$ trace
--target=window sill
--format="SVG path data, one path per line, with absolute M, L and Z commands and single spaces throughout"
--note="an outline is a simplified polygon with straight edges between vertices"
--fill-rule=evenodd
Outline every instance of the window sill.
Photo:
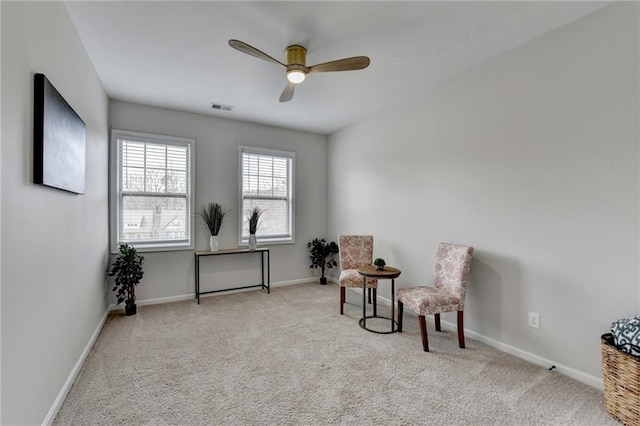
M 135 247 L 137 252 L 140 253 L 168 252 L 187 251 L 192 251 L 195 249 L 194 245 L 186 245 L 164 246 L 154 246 L 148 245 L 146 246 L 136 247 L 135 244 L 127 243 L 128 244 Z M 111 253 L 113 255 L 119 254 L 118 247 L 112 248 Z
M 257 246 L 260 247 L 260 246 L 264 247 L 278 245 L 291 245 L 295 244 L 295 240 L 257 240 Z M 238 247 L 248 247 L 248 241 L 241 241 L 238 243 Z

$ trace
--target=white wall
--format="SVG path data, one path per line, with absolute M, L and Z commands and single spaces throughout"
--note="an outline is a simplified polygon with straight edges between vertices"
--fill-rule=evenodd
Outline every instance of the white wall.
M 2 262 L 2 227 L 0 226 L 0 342 L 2 342 L 2 317 L 1 300 L 2 278 L 1 268 Z M 0 224 L 2 223 L 2 211 L 1 207 L 2 193 L 2 151 L 0 148 Z M 2 418 L 2 371 L 1 367 L 2 363 L 2 358 L 1 347 L 0 350 L 0 422 Z M 2 88 L 2 78 L 1 65 L 0 67 L 0 98 L 1 100 Z M 2 121 L 0 118 L 0 139 L 2 134 Z M 0 6 L 0 31 L 1 29 L 1 23 L 2 9 Z M 2 102 L 0 102 L 0 117 L 2 117 Z M 0 47 L 2 39 L 1 32 L 0 32 Z
M 2 80 L 1 211 L 1 277 L 2 425 L 39 424 L 44 420 L 107 309 L 105 278 L 108 255 L 107 176 L 107 126 L 108 100 L 63 4 L 59 2 L 1 2 L 1 76 Z M 86 123 L 86 194 L 76 195 L 32 184 L 33 133 L 33 76 L 35 72 L 44 73 Z
M 196 164 L 195 201 L 197 210 L 206 202 L 217 202 L 231 209 L 220 232 L 220 248 L 237 248 L 238 204 L 238 144 L 296 151 L 295 202 L 295 244 L 271 245 L 271 282 L 276 284 L 307 280 L 314 275 L 309 267 L 306 243 L 315 237 L 325 237 L 327 228 L 326 217 L 327 187 L 327 140 L 325 136 L 250 123 L 111 100 L 109 117 L 111 128 L 191 138 L 195 139 Z M 194 293 L 194 265 L 192 251 L 145 253 L 145 276 L 137 288 L 137 298 L 143 300 L 181 296 Z M 201 259 L 201 291 L 212 290 L 260 283 L 259 258 L 242 255 Z M 196 250 L 208 249 L 209 234 L 196 222 Z
M 586 382 L 599 382 L 601 367 L 599 338 L 615 319 L 639 313 L 639 115 L 639 44 L 638 3 L 617 4 L 560 29 L 493 60 L 403 104 L 337 132 L 329 138 L 329 236 L 334 238 L 341 233 L 372 233 L 375 237 L 375 253 L 403 271 L 397 283 L 404 287 L 431 284 L 435 248 L 441 241 L 469 244 L 476 248 L 465 313 L 466 328 L 516 349 L 587 374 Z M 541 329 L 527 327 L 527 311 L 541 313 Z

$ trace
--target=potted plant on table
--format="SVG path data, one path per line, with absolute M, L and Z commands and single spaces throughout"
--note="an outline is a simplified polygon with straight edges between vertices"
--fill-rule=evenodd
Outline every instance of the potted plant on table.
M 320 268 L 321 272 L 320 285 L 327 285 L 327 279 L 325 276 L 325 268 L 330 268 L 337 267 L 337 263 L 333 256 L 339 252 L 338 246 L 334 241 L 327 243 L 326 239 L 320 239 L 316 238 L 307 244 L 307 248 L 309 249 L 311 262 L 310 268 Z
M 257 242 L 256 233 L 259 225 L 259 221 L 262 214 L 263 214 L 263 210 L 255 206 L 252 210 L 248 211 L 248 215 L 247 217 L 249 224 L 249 250 L 255 250 L 257 246 Z
M 202 209 L 198 214 L 210 233 L 210 251 L 218 251 L 219 242 L 218 237 L 221 227 L 224 222 L 224 219 L 229 210 L 224 208 L 219 203 L 208 203 L 202 207 Z
M 117 292 L 117 305 L 125 301 L 125 315 L 129 316 L 135 315 L 137 311 L 135 290 L 135 286 L 139 283 L 144 274 L 142 266 L 145 257 L 138 255 L 135 248 L 126 244 L 119 245 L 119 252 L 118 257 L 114 260 L 111 270 L 107 275 L 115 277 L 115 284 L 112 290 Z
M 383 258 L 376 258 L 373 263 L 377 270 L 384 270 L 384 268 L 386 264 Z

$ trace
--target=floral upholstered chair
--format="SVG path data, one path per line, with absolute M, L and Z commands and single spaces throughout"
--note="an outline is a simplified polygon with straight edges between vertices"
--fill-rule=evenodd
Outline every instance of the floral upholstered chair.
M 405 305 L 414 311 L 418 316 L 424 352 L 429 352 L 425 315 L 434 315 L 434 319 L 436 331 L 441 331 L 440 318 L 440 313 L 457 311 L 457 323 L 459 347 L 465 348 L 463 321 L 463 314 L 467 284 L 471 266 L 473 251 L 473 247 L 444 243 L 440 243 L 437 251 L 434 278 L 434 287 L 425 286 L 399 289 L 397 297 L 398 303 L 398 331 L 402 331 L 403 307 Z
M 373 236 L 369 235 L 339 235 L 339 255 L 341 267 L 341 271 L 339 279 L 340 291 L 340 315 L 344 313 L 344 306 L 346 295 L 346 287 L 351 287 L 362 288 L 363 284 L 363 278 L 358 272 L 359 267 L 372 264 L 373 256 Z M 374 315 L 377 314 L 377 279 L 367 279 L 366 286 L 369 290 L 373 289 L 373 305 Z M 369 303 L 371 303 L 371 292 L 369 295 Z

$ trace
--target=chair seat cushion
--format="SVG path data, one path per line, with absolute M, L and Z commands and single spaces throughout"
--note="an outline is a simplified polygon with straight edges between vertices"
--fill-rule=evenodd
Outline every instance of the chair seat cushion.
M 402 303 L 407 307 L 411 309 L 419 315 L 429 315 L 439 313 L 463 310 L 463 308 L 458 297 L 448 292 L 444 289 L 426 286 L 407 288 L 399 288 L 397 296 L 397 300 Z
M 339 278 L 339 283 L 341 287 L 357 287 L 362 288 L 363 282 L 363 276 L 359 274 L 358 269 L 348 269 L 342 271 Z M 377 288 L 377 279 L 372 279 L 368 278 L 366 283 L 367 288 Z

